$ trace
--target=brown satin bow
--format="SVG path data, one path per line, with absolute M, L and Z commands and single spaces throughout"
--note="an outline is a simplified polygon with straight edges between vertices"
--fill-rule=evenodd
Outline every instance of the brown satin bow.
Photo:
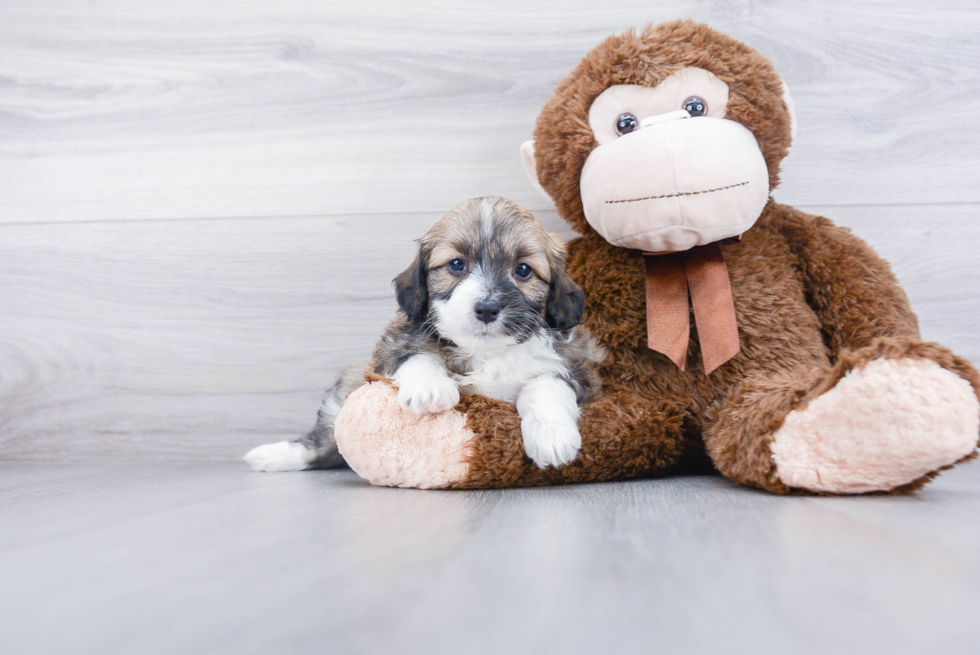
M 678 253 L 644 253 L 646 265 L 646 306 L 649 347 L 671 359 L 681 370 L 685 369 L 690 333 L 689 307 L 693 308 L 705 372 L 709 374 L 740 352 L 736 317 L 727 267 L 718 244 L 713 243 Z

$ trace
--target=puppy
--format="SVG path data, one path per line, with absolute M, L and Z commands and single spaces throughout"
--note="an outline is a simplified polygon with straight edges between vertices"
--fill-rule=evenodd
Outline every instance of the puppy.
M 512 201 L 495 196 L 468 200 L 455 207 L 420 239 L 418 253 L 411 266 L 394 280 L 400 313 L 381 338 L 370 364 L 346 370 L 321 404 L 315 429 L 299 440 L 256 447 L 244 459 L 257 471 L 279 471 L 337 467 L 344 464 L 333 437 L 333 425 L 345 398 L 363 382 L 366 370 L 394 379 L 401 408 L 416 414 L 438 413 L 453 409 L 462 394 L 479 394 L 515 404 L 519 413 L 525 452 L 540 467 L 565 465 L 576 457 L 582 442 L 577 426 L 579 406 L 598 391 L 597 367 L 605 354 L 580 324 L 584 309 L 584 293 L 565 271 L 563 246 L 547 234 L 530 212 Z

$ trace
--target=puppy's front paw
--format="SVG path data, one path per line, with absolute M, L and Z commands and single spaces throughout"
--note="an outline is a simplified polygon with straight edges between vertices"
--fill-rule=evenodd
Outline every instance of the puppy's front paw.
M 581 447 L 581 436 L 575 422 L 571 420 L 550 420 L 533 416 L 522 418 L 521 424 L 523 441 L 526 453 L 538 467 L 544 468 L 550 465 L 558 467 L 568 463 L 575 459 Z
M 449 410 L 459 403 L 460 395 L 457 383 L 446 375 L 434 375 L 400 380 L 401 385 L 398 394 L 399 403 L 403 410 L 412 412 L 418 415 L 441 413 Z

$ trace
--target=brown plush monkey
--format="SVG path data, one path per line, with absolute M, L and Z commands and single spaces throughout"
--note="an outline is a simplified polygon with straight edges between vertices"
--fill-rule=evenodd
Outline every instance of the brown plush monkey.
M 980 431 L 980 376 L 968 362 L 939 345 L 922 342 L 908 300 L 885 262 L 846 229 L 770 200 L 793 132 L 792 103 L 770 62 L 743 44 L 694 22 L 679 21 L 611 37 L 595 48 L 559 86 L 539 116 L 533 142 L 522 148 L 526 164 L 563 216 L 582 236 L 569 244 L 568 268 L 587 296 L 586 326 L 611 355 L 602 369 L 602 392 L 581 413 L 582 448 L 576 461 L 559 468 L 538 468 L 525 456 L 515 406 L 473 395 L 445 415 L 418 418 L 401 413 L 388 382 L 377 381 L 350 395 L 337 422 L 336 437 L 342 453 L 357 473 L 377 484 L 424 487 L 474 488 L 612 480 L 714 468 L 733 480 L 779 493 L 853 493 L 915 490 L 943 469 L 974 456 Z

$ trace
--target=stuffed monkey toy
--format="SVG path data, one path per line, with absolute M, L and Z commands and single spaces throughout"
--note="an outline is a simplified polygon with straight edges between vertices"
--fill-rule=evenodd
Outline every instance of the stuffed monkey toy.
M 471 395 L 446 414 L 419 417 L 400 410 L 392 384 L 378 379 L 349 396 L 335 424 L 338 446 L 352 468 L 374 484 L 430 488 L 481 488 L 616 480 L 715 469 L 732 480 L 776 493 L 846 494 L 914 491 L 944 469 L 975 456 L 980 430 L 980 376 L 971 364 L 942 346 L 922 341 L 908 300 L 886 262 L 848 230 L 770 199 L 794 133 L 793 103 L 770 61 L 743 44 L 696 22 L 678 21 L 610 37 L 589 53 L 559 85 L 539 115 L 533 139 L 521 148 L 531 179 L 552 198 L 561 216 L 582 236 L 568 244 L 568 269 L 586 295 L 585 325 L 610 354 L 601 369 L 602 392 L 581 410 L 582 447 L 577 458 L 566 466 L 539 468 L 524 455 L 518 414 L 511 404 Z

